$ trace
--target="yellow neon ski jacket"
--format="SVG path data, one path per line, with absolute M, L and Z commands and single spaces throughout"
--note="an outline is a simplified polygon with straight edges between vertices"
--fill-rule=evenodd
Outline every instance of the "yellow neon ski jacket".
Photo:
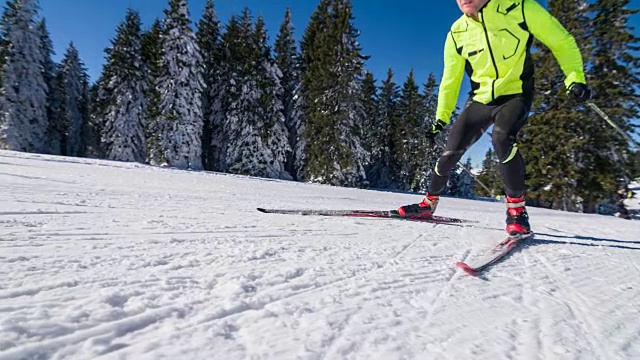
M 463 14 L 453 25 L 447 36 L 444 49 L 444 71 L 440 86 L 436 118 L 448 123 L 457 103 L 461 82 L 466 71 L 471 80 L 471 99 L 486 104 L 503 95 L 519 94 L 532 95 L 534 86 L 533 74 L 534 68 L 530 53 L 530 48 L 535 36 L 552 51 L 566 77 L 565 82 L 566 87 L 575 82 L 585 83 L 582 58 L 575 40 L 558 21 L 534 0 L 490 0 L 479 13 L 477 21 Z

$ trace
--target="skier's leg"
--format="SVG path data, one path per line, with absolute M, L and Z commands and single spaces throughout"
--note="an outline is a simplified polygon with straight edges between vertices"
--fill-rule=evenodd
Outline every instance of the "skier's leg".
M 493 115 L 494 119 L 494 126 L 492 136 L 492 143 L 498 157 L 499 163 L 499 169 L 504 181 L 506 195 L 514 198 L 523 197 L 525 190 L 525 170 L 524 161 L 517 146 L 516 139 L 519 131 L 525 123 L 530 109 L 530 103 L 523 97 L 519 96 L 511 99 L 502 105 L 496 108 Z
M 436 196 L 440 194 L 447 184 L 451 171 L 464 154 L 483 134 L 490 125 L 492 120 L 491 113 L 492 107 L 476 102 L 469 102 L 458 118 L 452 126 L 448 136 L 447 143 L 443 152 L 436 164 L 434 170 L 428 190 L 428 194 Z
M 530 107 L 530 103 L 522 95 L 508 100 L 503 104 L 494 109 L 494 128 L 492 136 L 493 145 L 499 160 L 499 168 L 503 178 L 507 197 L 507 208 L 506 231 L 512 235 L 529 233 L 531 229 L 528 214 L 525 207 L 525 169 L 523 159 L 518 149 L 516 141 L 517 134 L 524 124 L 527 118 Z

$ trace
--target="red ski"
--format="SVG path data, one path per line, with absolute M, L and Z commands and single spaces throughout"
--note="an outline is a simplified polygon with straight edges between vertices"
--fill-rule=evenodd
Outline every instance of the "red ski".
M 479 258 L 469 263 L 461 262 L 457 262 L 456 266 L 460 268 L 468 274 L 472 275 L 476 275 L 490 266 L 494 264 L 504 257 L 517 247 L 521 243 L 534 237 L 534 233 L 529 233 L 529 234 L 509 236 Z
M 409 218 L 401 216 L 396 210 L 333 210 L 311 209 L 273 209 L 257 208 L 258 211 L 265 213 L 300 215 L 329 216 L 352 217 L 382 218 L 391 219 L 397 219 L 422 222 L 442 224 L 453 224 L 476 223 L 473 221 L 448 217 L 434 216 L 415 218 Z

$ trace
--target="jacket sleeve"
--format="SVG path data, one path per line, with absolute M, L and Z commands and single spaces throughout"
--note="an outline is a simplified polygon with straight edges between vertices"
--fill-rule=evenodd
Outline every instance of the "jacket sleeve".
M 435 118 L 443 121 L 448 124 L 450 121 L 451 115 L 455 109 L 459 94 L 461 82 L 464 76 L 464 70 L 465 60 L 457 51 L 456 44 L 450 31 L 445 41 L 444 54 L 444 67 L 443 74 L 439 89 L 437 109 Z
M 535 0 L 523 0 L 525 20 L 530 32 L 545 45 L 550 49 L 558 62 L 565 76 L 565 86 L 568 87 L 572 83 L 586 83 L 583 67 L 583 63 L 581 54 L 574 38 L 560 23 L 555 17 L 554 17 Z

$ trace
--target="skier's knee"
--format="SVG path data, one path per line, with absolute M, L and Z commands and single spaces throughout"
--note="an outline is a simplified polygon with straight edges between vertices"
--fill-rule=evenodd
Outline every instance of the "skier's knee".
M 515 141 L 515 137 L 500 131 L 494 131 L 492 135 L 492 143 L 495 150 L 500 163 L 506 163 L 512 160 L 517 155 L 518 149 L 517 143 Z
M 460 151 L 445 151 L 436 163 L 434 170 L 437 175 L 445 177 L 449 176 L 451 171 L 455 166 L 456 163 L 458 162 L 462 155 Z

